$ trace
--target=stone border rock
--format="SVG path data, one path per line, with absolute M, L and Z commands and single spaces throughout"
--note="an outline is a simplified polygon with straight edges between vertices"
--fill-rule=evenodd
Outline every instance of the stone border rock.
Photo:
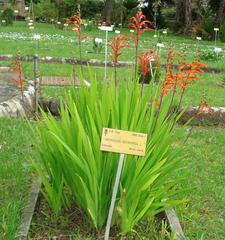
M 85 60 L 81 60 L 73 58 L 59 57 L 46 56 L 44 57 L 39 56 L 38 58 L 38 62 L 43 63 L 55 63 L 64 64 L 62 63 L 74 64 L 87 65 L 99 67 L 103 67 L 105 66 L 105 62 L 100 60 L 95 59 Z M 211 73 L 216 73 L 225 72 L 225 70 L 223 69 L 215 68 L 207 67 L 209 68 L 202 67 L 201 69 L 206 72 Z M 118 67 L 131 67 L 135 64 L 131 61 L 118 61 L 117 66 Z M 16 58 L 14 57 L 16 56 L 11 55 L 0 55 L 0 61 L 10 61 Z M 34 61 L 34 56 L 22 56 L 16 59 L 23 61 L 31 62 Z M 107 64 L 108 67 L 114 67 L 114 64 L 110 61 L 108 61 Z M 172 67 L 177 68 L 177 64 Z M 165 67 L 164 63 L 160 66 Z
M 191 118 L 192 120 L 191 124 L 194 125 L 221 125 L 225 125 L 225 107 L 212 107 L 209 112 L 198 114 L 199 107 L 189 107 L 184 113 L 180 120 L 179 121 L 180 124 L 184 124 L 190 120 Z M 49 112 L 53 114 L 55 116 L 59 116 L 60 105 L 60 101 L 56 99 L 46 99 L 42 97 L 42 98 L 39 99 L 39 106 L 46 112 L 50 111 Z
M 39 197 L 39 188 L 41 185 L 42 184 L 40 178 L 36 178 L 38 179 L 33 183 L 30 194 L 29 199 L 28 205 L 26 207 L 23 211 L 22 214 L 22 223 L 19 228 L 18 234 L 16 238 L 18 240 L 27 240 L 31 224 L 35 209 L 37 208 L 38 199 Z
M 59 57 L 55 57 L 47 56 L 43 57 L 39 56 L 38 58 L 38 62 L 41 63 L 57 63 L 61 64 L 65 63 L 72 64 L 77 64 L 84 65 L 97 66 L 101 67 L 105 66 L 105 63 L 106 62 L 95 59 L 85 60 L 81 60 L 73 58 Z M 14 57 L 16 56 L 11 55 L 0 55 L 0 61 L 11 61 L 16 58 Z M 20 56 L 22 57 L 17 57 L 17 59 L 22 61 L 33 62 L 34 60 L 34 56 Z M 117 65 L 117 67 L 128 67 L 133 65 L 133 62 L 119 61 Z M 114 66 L 112 62 L 110 61 L 107 62 L 108 67 L 112 67 Z
M 34 99 L 35 90 L 34 85 L 34 81 L 29 81 L 28 84 L 28 88 L 23 93 L 23 99 L 21 95 L 18 95 L 6 101 L 0 103 L 0 117 L 26 117 L 29 113 L 33 111 Z
M 178 218 L 174 209 L 169 209 L 165 211 L 165 214 L 171 230 L 174 234 L 175 232 L 175 236 L 174 240 L 181 240 L 185 238 L 185 236 L 179 220 L 179 218 Z
M 194 125 L 220 125 L 220 124 L 224 125 L 225 123 L 225 107 L 212 107 L 209 109 L 205 109 L 206 112 L 204 114 L 204 112 L 199 114 L 198 111 L 199 111 L 199 107 L 189 107 L 184 113 L 182 117 L 179 122 L 179 123 L 184 124 L 190 120 L 191 118 L 192 120 L 191 124 Z

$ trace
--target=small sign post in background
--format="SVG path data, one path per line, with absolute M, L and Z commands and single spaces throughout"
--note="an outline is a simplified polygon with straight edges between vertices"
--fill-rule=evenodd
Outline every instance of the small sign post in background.
M 100 26 L 99 29 L 106 32 L 105 45 L 105 72 L 104 77 L 106 81 L 107 75 L 107 63 L 108 47 L 108 33 L 109 31 L 113 31 L 113 28 L 110 26 Z
M 103 151 L 111 152 L 120 153 L 120 157 L 117 170 L 112 196 L 109 212 L 107 221 L 105 235 L 104 239 L 107 240 L 109 239 L 110 228 L 114 209 L 117 195 L 120 178 L 122 171 L 125 155 L 126 154 L 141 156 L 145 155 L 147 139 L 147 134 L 133 132 L 120 130 L 116 129 L 104 128 L 102 133 L 101 144 L 100 150 Z

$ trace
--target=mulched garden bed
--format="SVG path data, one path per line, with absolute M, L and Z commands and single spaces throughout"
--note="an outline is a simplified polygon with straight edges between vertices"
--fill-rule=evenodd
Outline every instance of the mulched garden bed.
M 36 181 L 31 188 L 30 199 L 29 203 L 22 213 L 22 223 L 20 227 L 17 239 L 20 240 L 30 239 L 39 240 L 63 240 L 76 239 L 89 240 L 104 239 L 104 233 L 105 229 L 99 232 L 97 232 L 92 228 L 89 220 L 85 213 L 81 211 L 76 204 L 72 204 L 71 208 L 66 210 L 64 209 L 57 217 L 53 212 L 44 198 L 42 194 L 40 194 L 38 186 L 41 184 L 39 177 L 36 184 Z M 166 233 L 162 233 L 162 223 L 165 226 L 163 231 L 167 230 L 168 234 L 171 230 L 177 233 L 177 237 L 175 239 L 180 240 L 184 235 L 179 220 L 176 215 L 174 209 L 170 209 L 160 214 L 156 218 L 149 221 L 141 221 L 132 233 L 122 239 L 127 240 L 144 240 L 153 239 Z M 121 240 L 121 238 L 118 233 L 119 232 L 117 227 L 112 227 L 110 233 L 110 240 Z

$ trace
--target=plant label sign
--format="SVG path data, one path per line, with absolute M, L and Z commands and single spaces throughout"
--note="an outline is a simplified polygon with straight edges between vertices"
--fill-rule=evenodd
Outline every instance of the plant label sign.
M 113 30 L 112 26 L 101 26 L 97 28 L 101 30 L 104 31 L 113 31 Z
M 145 155 L 147 139 L 147 134 L 134 132 L 115 129 L 107 128 L 103 128 L 102 136 L 101 141 L 101 145 L 100 150 L 103 151 L 119 153 L 127 154 L 132 155 L 143 156 Z
M 103 151 L 111 152 L 120 153 L 120 157 L 117 170 L 112 196 L 109 212 L 107 220 L 105 235 L 104 240 L 109 240 L 110 228 L 114 209 L 121 175 L 125 156 L 125 154 L 135 155 L 139 156 L 143 156 L 145 155 L 147 139 L 147 134 L 121 130 L 108 128 L 103 128 L 100 150 Z

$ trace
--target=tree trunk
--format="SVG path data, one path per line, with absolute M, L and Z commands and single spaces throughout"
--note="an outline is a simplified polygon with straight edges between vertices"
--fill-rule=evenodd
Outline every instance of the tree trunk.
M 224 19 L 225 11 L 225 0 L 220 0 L 220 3 L 217 15 L 217 22 L 219 25 L 223 23 Z
M 176 20 L 181 26 L 181 31 L 178 32 L 183 32 L 188 35 L 191 34 L 192 26 L 192 0 L 176 0 Z
M 184 23 L 184 10 L 185 6 L 184 5 L 184 1 L 182 0 L 176 0 L 176 21 L 180 23 Z
M 102 21 L 106 23 L 107 25 L 110 24 L 111 19 L 111 15 L 113 0 L 105 0 L 104 8 L 103 10 Z
M 186 34 L 190 35 L 192 30 L 192 0 L 185 0 L 185 28 L 184 30 Z
M 202 12 L 208 8 L 209 6 L 209 0 L 197 0 L 196 3 L 197 7 L 196 12 L 197 10 L 197 14 L 198 22 L 201 22 L 203 16 Z

